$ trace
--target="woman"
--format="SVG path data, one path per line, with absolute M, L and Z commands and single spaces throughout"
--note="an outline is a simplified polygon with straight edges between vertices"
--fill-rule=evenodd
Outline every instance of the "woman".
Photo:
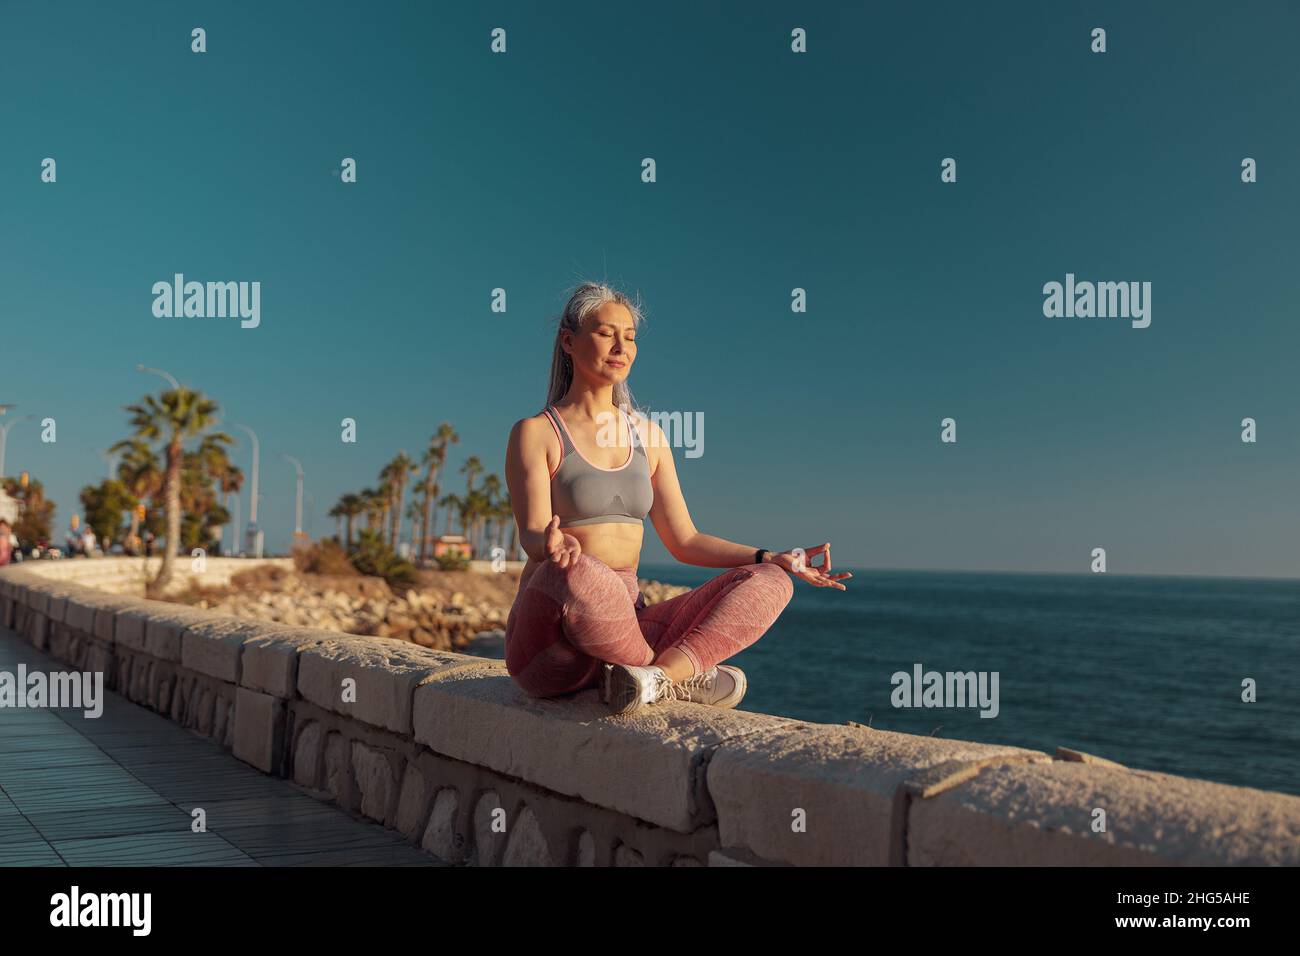
M 691 519 L 678 482 L 671 447 L 657 423 L 629 414 L 633 402 L 626 383 L 637 353 L 636 334 L 641 312 L 625 295 L 598 283 L 580 285 L 565 307 L 556 335 L 546 409 L 516 423 L 509 435 L 506 480 L 527 559 L 505 631 L 507 671 L 532 696 L 556 696 L 599 685 L 602 699 L 617 713 L 630 713 L 656 701 L 677 699 L 735 708 L 748 686 L 741 669 L 720 663 L 756 641 L 773 623 L 792 596 L 791 574 L 816 586 L 843 589 L 849 573 L 831 574 L 829 544 L 775 553 L 700 533 Z M 688 593 L 649 607 L 639 592 L 636 574 L 647 513 L 670 554 L 687 565 L 731 568 Z M 809 559 L 824 552 L 824 564 L 814 567 Z

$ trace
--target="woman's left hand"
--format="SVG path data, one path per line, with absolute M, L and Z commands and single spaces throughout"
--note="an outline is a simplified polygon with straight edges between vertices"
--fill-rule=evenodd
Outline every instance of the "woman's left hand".
M 842 591 L 847 589 L 839 582 L 853 577 L 849 571 L 829 575 L 831 569 L 830 542 L 808 549 L 793 549 L 789 551 L 770 554 L 771 563 L 777 564 L 791 574 L 819 587 L 831 587 Z M 819 566 L 811 565 L 811 558 L 820 553 L 825 553 L 825 561 Z

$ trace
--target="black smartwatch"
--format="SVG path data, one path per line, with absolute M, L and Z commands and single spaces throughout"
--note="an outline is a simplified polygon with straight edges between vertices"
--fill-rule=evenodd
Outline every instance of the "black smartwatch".
M 755 564 L 762 564 L 764 556 L 770 553 L 767 549 L 757 549 L 756 551 Z

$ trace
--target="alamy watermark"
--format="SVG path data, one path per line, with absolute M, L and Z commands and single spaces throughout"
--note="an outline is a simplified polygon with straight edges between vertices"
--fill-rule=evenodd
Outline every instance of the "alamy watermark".
M 152 894 L 147 892 L 100 893 L 82 892 L 78 885 L 73 885 L 67 893 L 55 893 L 51 898 L 50 926 L 58 928 L 99 927 L 115 927 L 130 928 L 134 936 L 149 936 L 151 931 L 151 912 Z
M 649 413 L 633 412 L 629 415 L 635 423 L 644 420 L 658 426 L 658 430 L 652 428 L 648 430 L 650 447 L 665 446 L 686 449 L 685 458 L 698 458 L 704 454 L 704 424 L 702 412 L 654 411 Z M 602 447 L 626 447 L 628 437 L 619 417 L 612 413 L 602 412 L 597 415 L 597 446 Z
M 1065 283 L 1051 281 L 1043 285 L 1044 302 L 1042 308 L 1044 316 L 1051 318 L 1065 317 L 1070 318 L 1129 318 L 1133 328 L 1147 328 L 1151 323 L 1151 282 L 1075 281 L 1074 273 L 1067 273 Z
M 86 718 L 93 719 L 100 717 L 103 711 L 103 672 L 29 672 L 25 664 L 19 663 L 16 673 L 0 669 L 0 708 L 59 708 L 82 709 Z
M 981 707 L 980 718 L 995 718 L 999 712 L 999 672 L 951 672 L 923 671 L 922 663 L 915 663 L 911 674 L 903 671 L 896 672 L 890 677 L 895 689 L 891 693 L 891 704 L 896 708 L 908 707 L 951 708 Z
M 153 316 L 163 318 L 182 317 L 211 318 L 239 317 L 241 328 L 257 328 L 260 323 L 260 281 L 216 282 L 185 281 L 183 274 L 176 273 L 171 283 L 159 280 L 152 285 L 152 293 L 155 297 L 153 305 Z

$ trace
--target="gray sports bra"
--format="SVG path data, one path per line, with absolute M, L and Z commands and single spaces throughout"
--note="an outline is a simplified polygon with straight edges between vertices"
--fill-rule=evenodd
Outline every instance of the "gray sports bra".
M 566 426 L 554 406 L 547 406 L 545 412 L 555 429 L 562 446 L 561 461 L 551 477 L 552 510 L 560 519 L 560 527 L 566 527 L 611 522 L 642 524 L 653 503 L 653 493 L 647 456 L 636 430 L 619 409 L 619 418 L 626 426 L 630 448 L 628 461 L 616 469 L 601 468 L 588 462 L 576 448 Z

